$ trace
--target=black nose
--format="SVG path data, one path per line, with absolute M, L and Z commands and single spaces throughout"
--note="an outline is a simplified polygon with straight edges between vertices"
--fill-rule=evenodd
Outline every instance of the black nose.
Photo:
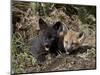
M 46 46 L 44 47 L 49 48 L 49 45 L 47 44 L 44 45 Z
M 70 49 L 67 49 L 68 52 L 70 52 Z
M 46 48 L 49 48 L 49 45 L 45 45 Z
M 68 52 L 70 53 L 72 50 L 72 48 L 67 49 Z

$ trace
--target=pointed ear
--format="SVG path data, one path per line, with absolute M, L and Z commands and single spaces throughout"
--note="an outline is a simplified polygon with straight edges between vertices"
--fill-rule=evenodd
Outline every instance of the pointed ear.
M 58 30 L 61 31 L 63 30 L 63 27 L 61 22 L 59 21 L 55 23 L 53 27 L 54 29 L 58 31 Z
M 85 38 L 85 33 L 84 32 L 80 32 L 78 36 L 79 42 L 82 43 L 84 42 Z
M 40 30 L 46 29 L 48 27 L 46 23 L 47 22 L 43 22 L 45 21 L 41 18 L 39 20 L 39 24 Z

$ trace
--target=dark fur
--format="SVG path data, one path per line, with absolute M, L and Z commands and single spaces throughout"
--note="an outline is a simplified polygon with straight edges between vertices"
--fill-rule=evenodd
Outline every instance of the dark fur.
M 38 37 L 33 39 L 32 43 L 32 47 L 31 47 L 30 51 L 34 57 L 37 57 L 35 58 L 39 61 L 44 61 L 45 59 L 45 55 L 49 53 L 57 55 L 58 45 L 59 37 L 59 33 L 62 29 L 62 24 L 59 22 L 58 22 L 51 26 L 47 26 L 47 24 L 41 19 L 39 19 L 39 24 L 40 28 L 39 35 Z M 48 47 L 49 49 L 49 51 L 46 51 L 45 48 Z

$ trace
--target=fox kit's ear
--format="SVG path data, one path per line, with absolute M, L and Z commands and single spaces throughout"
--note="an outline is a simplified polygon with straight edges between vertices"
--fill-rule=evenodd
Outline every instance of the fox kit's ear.
M 59 21 L 55 23 L 53 27 L 55 30 L 62 31 L 63 27 L 62 28 L 62 23 Z
M 39 24 L 40 30 L 46 29 L 48 27 L 46 23 L 47 22 L 43 22 L 45 21 L 41 18 L 39 20 Z
M 85 38 L 85 33 L 84 32 L 80 32 L 78 36 L 79 42 L 82 43 L 84 42 Z

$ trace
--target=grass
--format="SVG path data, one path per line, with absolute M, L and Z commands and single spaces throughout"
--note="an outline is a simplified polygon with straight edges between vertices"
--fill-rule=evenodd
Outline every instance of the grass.
M 17 33 L 13 34 L 12 39 L 12 46 L 11 50 L 12 54 L 12 71 L 15 73 L 26 73 L 25 69 L 29 66 L 33 66 L 36 61 L 36 59 L 31 55 L 29 53 L 30 46 L 26 45 L 21 35 L 22 34 L 15 32 Z

